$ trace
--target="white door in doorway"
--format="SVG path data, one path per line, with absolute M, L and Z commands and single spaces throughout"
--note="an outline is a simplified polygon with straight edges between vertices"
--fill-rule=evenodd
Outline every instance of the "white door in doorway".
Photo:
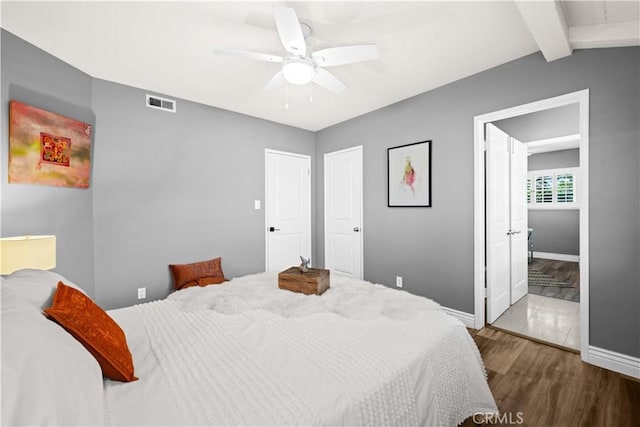
M 324 154 L 324 216 L 325 250 L 325 268 L 360 279 L 363 277 L 363 241 L 362 218 L 362 146 Z
M 265 151 L 265 207 L 266 229 L 266 271 L 277 272 L 300 264 L 300 256 L 311 258 L 311 206 L 310 166 L 311 158 L 305 155 L 269 150 Z
M 509 166 L 510 148 L 509 136 L 503 131 L 491 124 L 486 124 L 486 259 L 487 303 L 487 323 L 493 323 L 510 305 L 510 220 L 509 216 L 510 206 L 509 184 L 510 180 Z
M 526 146 L 490 123 L 486 127 L 486 235 L 487 322 L 492 323 L 514 303 L 528 293 L 527 217 L 526 189 L 527 173 L 527 153 Z
M 511 233 L 510 251 L 511 269 L 511 292 L 510 303 L 514 304 L 528 293 L 528 211 L 526 194 L 528 162 L 526 145 L 511 136 L 510 177 L 510 211 Z

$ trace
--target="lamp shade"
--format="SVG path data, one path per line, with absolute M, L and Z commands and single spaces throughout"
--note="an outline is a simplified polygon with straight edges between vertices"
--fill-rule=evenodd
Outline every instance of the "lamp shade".
M 42 236 L 25 236 L 0 238 L 0 274 L 4 275 L 9 274 L 17 270 L 26 268 L 47 269 L 55 268 L 56 264 L 56 237 L 52 235 L 46 235 Z

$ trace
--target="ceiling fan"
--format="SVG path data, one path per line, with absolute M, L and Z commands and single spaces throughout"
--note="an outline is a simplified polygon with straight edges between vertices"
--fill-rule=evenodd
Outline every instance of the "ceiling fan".
M 378 57 L 378 48 L 376 44 L 372 44 L 332 47 L 308 53 L 305 39 L 311 32 L 311 28 L 306 24 L 300 22 L 294 9 L 279 5 L 274 5 L 273 9 L 277 30 L 281 41 L 287 53 L 284 57 L 270 54 L 239 50 L 214 50 L 215 54 L 241 57 L 249 59 L 278 63 L 282 63 L 282 68 L 267 84 L 267 89 L 276 89 L 288 82 L 297 85 L 304 85 L 313 82 L 326 89 L 339 94 L 348 87 L 334 75 L 323 68 L 371 60 Z

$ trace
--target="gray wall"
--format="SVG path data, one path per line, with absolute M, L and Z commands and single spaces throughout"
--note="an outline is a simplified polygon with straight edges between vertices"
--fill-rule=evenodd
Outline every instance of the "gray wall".
M 137 287 L 147 286 L 147 300 L 165 297 L 172 287 L 168 264 L 192 262 L 222 256 L 224 273 L 229 277 L 261 271 L 265 269 L 264 210 L 253 210 L 253 200 L 264 200 L 264 149 L 269 148 L 311 155 L 315 154 L 315 135 L 310 132 L 190 102 L 180 100 L 175 114 L 150 109 L 144 106 L 145 91 L 92 78 L 2 29 L 2 139 L 1 236 L 28 234 L 55 234 L 57 238 L 57 271 L 81 287 L 106 309 L 136 304 Z M 91 185 L 88 190 L 8 183 L 8 102 L 10 98 L 94 124 Z M 315 197 L 315 180 L 312 172 L 312 201 Z
M 101 80 L 93 79 L 93 107 L 97 117 L 94 163 L 94 214 L 95 264 L 97 301 L 107 309 L 136 303 L 136 288 L 146 286 L 148 299 L 164 298 L 172 287 L 168 264 L 199 261 L 221 256 L 225 276 L 231 277 L 265 270 L 265 224 L 264 210 L 254 210 L 253 200 L 264 200 L 265 148 L 311 155 L 315 154 L 315 136 L 310 132 L 178 99 L 176 114 L 145 107 L 145 91 Z M 312 189 L 316 185 L 312 175 Z
M 534 230 L 533 240 L 535 252 L 543 252 L 559 254 L 579 255 L 579 210 L 560 209 L 556 210 L 543 210 L 529 209 L 528 214 L 528 226 Z M 534 154 L 528 157 L 528 171 L 579 166 L 579 149 L 570 149 L 544 153 Z
M 317 133 L 317 194 L 323 194 L 322 162 L 324 153 L 357 145 L 364 144 L 364 258 L 365 278 L 391 286 L 396 275 L 404 276 L 405 289 L 434 299 L 443 305 L 473 314 L 473 116 L 588 88 L 590 93 L 590 341 L 592 345 L 633 356 L 640 357 L 640 272 L 638 266 L 640 255 L 640 193 L 637 186 L 640 179 L 639 80 L 640 48 L 628 48 L 577 50 L 569 57 L 547 63 L 539 52 L 326 129 Z M 386 148 L 420 141 L 433 139 L 432 162 L 433 208 L 387 208 L 386 203 Z M 318 236 L 323 236 L 323 200 L 317 202 Z M 317 258 L 323 258 L 324 246 L 322 238 L 317 238 Z
M 562 136 L 577 134 L 579 133 L 579 105 L 574 103 L 564 106 L 536 112 L 497 121 L 492 123 L 508 134 L 522 142 L 527 142 L 552 138 Z
M 187 102 L 180 102 L 176 116 L 141 108 L 143 91 L 91 78 L 3 31 L 2 44 L 2 157 L 6 169 L 7 139 L 7 102 L 13 94 L 24 94 L 24 101 L 89 122 L 92 109 L 96 116 L 92 188 L 81 190 L 8 184 L 5 169 L 2 178 L 2 234 L 53 233 L 59 237 L 58 271 L 83 287 L 107 308 L 135 303 L 135 288 L 147 284 L 150 298 L 162 296 L 169 290 L 168 263 L 224 256 L 223 268 L 231 276 L 264 268 L 263 212 L 252 211 L 252 200 L 263 199 L 264 147 L 315 154 L 315 265 L 323 264 L 322 154 L 360 144 L 364 145 L 365 278 L 390 285 L 395 275 L 404 275 L 407 290 L 430 297 L 451 308 L 473 313 L 473 149 L 472 118 L 477 115 L 586 88 L 591 89 L 590 118 L 590 239 L 590 344 L 640 358 L 640 265 L 640 213 L 639 48 L 578 50 L 570 57 L 548 63 L 537 53 L 313 134 Z M 386 148 L 427 139 L 433 139 L 433 208 L 386 208 Z M 247 165 L 240 175 L 235 165 Z M 93 277 L 100 277 L 94 290 Z
M 91 109 L 91 78 L 85 74 L 2 29 L 0 33 L 2 58 L 1 69 L 2 126 L 1 149 L 1 198 L 0 211 L 2 236 L 52 234 L 57 236 L 57 266 L 55 270 L 82 288 L 91 296 L 95 296 L 93 258 L 93 188 L 83 189 L 8 183 L 8 164 L 9 142 L 8 115 L 9 100 L 15 100 L 89 123 L 94 123 L 95 119 Z
M 579 153 L 579 149 L 568 149 L 566 150 L 562 150 L 542 153 L 534 154 L 528 156 L 528 171 L 561 168 L 576 167 L 580 165 Z
M 579 255 L 579 210 L 529 210 L 528 219 L 528 227 L 533 229 L 533 248 L 534 252 L 543 252 L 556 254 Z

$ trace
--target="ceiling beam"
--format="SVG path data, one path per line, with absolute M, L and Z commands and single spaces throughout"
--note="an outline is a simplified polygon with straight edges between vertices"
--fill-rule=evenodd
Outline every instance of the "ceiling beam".
M 536 1 L 516 0 L 515 2 L 527 26 L 544 57 L 548 62 L 571 55 L 572 50 L 569 40 L 569 28 L 560 5 L 558 1 L 552 0 Z
M 571 46 L 577 49 L 634 46 L 640 45 L 640 21 L 636 21 L 576 26 L 570 26 L 569 37 Z

